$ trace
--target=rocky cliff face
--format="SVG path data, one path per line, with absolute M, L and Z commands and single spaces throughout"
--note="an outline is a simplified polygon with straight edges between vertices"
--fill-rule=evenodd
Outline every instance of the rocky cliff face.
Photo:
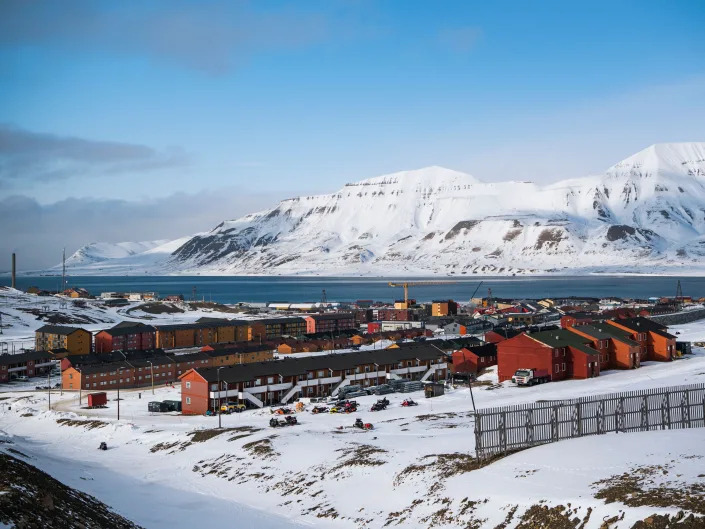
M 309 273 L 352 274 L 437 273 L 534 273 L 563 271 L 574 269 L 613 271 L 698 267 L 705 250 L 705 144 L 699 143 L 653 145 L 608 169 L 604 175 L 562 182 L 543 187 L 527 182 L 484 183 L 468 175 L 437 167 L 398 173 L 349 184 L 335 194 L 304 197 L 283 201 L 275 208 L 223 223 L 207 234 L 196 236 L 175 251 L 169 261 L 170 267 L 216 273 L 251 274 L 264 273 L 287 274 Z
M 527 182 L 486 183 L 462 173 L 438 167 L 396 173 L 348 184 L 336 193 L 287 199 L 271 209 L 222 223 L 209 232 L 146 251 L 145 270 L 151 273 L 361 275 L 497 274 L 613 272 L 684 273 L 705 269 L 705 143 L 656 144 L 609 168 L 604 174 L 542 186 Z M 101 262 L 101 273 L 120 272 L 129 261 L 131 273 L 140 272 L 141 254 Z

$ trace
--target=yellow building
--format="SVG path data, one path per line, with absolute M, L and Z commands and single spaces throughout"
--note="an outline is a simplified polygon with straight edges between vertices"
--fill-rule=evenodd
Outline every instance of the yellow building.
M 38 351 L 46 351 L 58 349 L 66 349 L 70 355 L 88 354 L 91 352 L 92 340 L 92 333 L 84 329 L 75 327 L 52 325 L 45 325 L 35 331 L 35 349 Z

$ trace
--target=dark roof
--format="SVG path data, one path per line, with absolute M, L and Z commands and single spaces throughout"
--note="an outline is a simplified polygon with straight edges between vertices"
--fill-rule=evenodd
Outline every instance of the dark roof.
M 563 316 L 574 318 L 578 320 L 583 319 L 599 319 L 600 315 L 596 313 L 590 312 L 566 312 Z
M 486 331 L 487 333 L 492 332 L 504 337 L 506 339 L 512 338 L 522 333 L 524 331 L 517 329 L 508 328 L 496 328 Z
M 272 376 L 276 375 L 289 376 L 303 374 L 309 371 L 330 369 L 335 370 L 353 369 L 357 366 L 367 364 L 394 365 L 401 361 L 414 359 L 425 360 L 437 359 L 444 356 L 441 352 L 431 346 L 413 348 L 413 350 L 403 349 L 387 349 L 295 358 L 288 358 L 263 362 L 242 364 L 221 368 L 220 379 L 226 383 L 246 382 L 262 376 Z M 218 368 L 197 368 L 197 372 L 210 383 L 218 380 Z
M 639 346 L 639 343 L 629 338 L 629 333 L 607 323 L 594 323 L 596 324 L 580 326 L 576 329 L 597 339 L 615 339 L 621 342 L 634 346 Z
M 132 369 L 131 365 L 125 361 L 118 361 L 116 362 L 105 363 L 95 364 L 91 364 L 76 366 L 72 366 L 77 370 L 86 375 L 90 374 L 101 373 L 105 372 L 116 371 L 121 368 L 126 369 Z
M 301 325 L 306 323 L 305 319 L 301 317 L 290 317 L 286 318 L 271 318 L 258 320 L 258 322 L 266 325 L 271 324 L 287 324 L 296 323 Z
M 90 332 L 80 327 L 65 326 L 55 325 L 44 325 L 36 330 L 35 332 L 54 334 L 67 335 L 71 334 L 76 331 L 80 330 L 86 332 Z
M 643 317 L 636 317 L 634 318 L 628 318 L 615 320 L 615 322 L 636 332 L 658 331 L 667 332 L 667 326 L 661 324 L 651 319 Z
M 497 355 L 497 345 L 492 343 L 488 343 L 483 345 L 469 346 L 463 348 L 470 351 L 474 354 L 479 357 L 489 357 Z
M 155 332 L 155 327 L 138 322 L 123 321 L 109 329 L 101 331 L 99 332 L 105 332 L 113 336 L 120 336 L 130 334 L 134 334 L 151 332 Z
M 197 322 L 176 324 L 157 325 L 155 326 L 156 330 L 161 331 L 183 330 L 194 329 L 204 329 L 218 327 L 232 327 L 246 325 L 246 322 L 239 320 L 230 320 L 213 318 L 209 319 L 201 318 Z
M 550 347 L 573 347 L 586 353 L 591 354 L 598 354 L 598 351 L 587 345 L 589 340 L 570 331 L 561 329 L 552 331 L 543 331 L 529 334 L 528 336 Z
M 4 354 L 0 355 L 0 365 L 8 365 L 20 363 L 25 363 L 28 361 L 42 359 L 50 359 L 51 355 L 45 351 L 25 351 L 25 352 L 13 354 Z
M 260 344 L 249 342 L 227 342 L 229 343 L 210 344 L 203 347 L 208 347 L 213 349 L 212 353 L 208 350 L 208 354 L 218 356 L 226 354 L 232 354 L 271 351 L 277 346 L 267 342 Z
M 350 313 L 325 313 L 321 314 L 311 314 L 307 316 L 316 320 L 347 319 L 354 318 L 354 314 Z

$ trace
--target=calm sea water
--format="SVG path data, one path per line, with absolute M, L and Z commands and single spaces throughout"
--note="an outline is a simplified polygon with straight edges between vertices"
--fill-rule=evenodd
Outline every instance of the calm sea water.
M 288 277 L 223 277 L 145 276 L 123 277 L 71 276 L 68 281 L 69 286 L 83 287 L 96 296 L 105 291 L 156 291 L 161 296 L 180 294 L 189 300 L 195 286 L 197 298 L 221 303 L 286 301 L 293 302 L 320 301 L 324 288 L 329 301 L 352 301 L 362 299 L 386 301 L 403 298 L 402 288 L 391 288 L 387 284 L 391 279 L 380 278 Z M 680 278 L 684 294 L 696 297 L 705 297 L 705 277 L 674 277 L 586 276 L 582 277 L 544 277 L 518 278 L 512 277 L 458 278 L 456 284 L 410 287 L 410 296 L 420 301 L 449 298 L 461 301 L 468 301 L 482 279 L 477 295 L 486 295 L 489 287 L 495 297 L 527 298 L 582 296 L 597 297 L 612 296 L 646 298 L 652 296 L 672 296 L 676 294 L 677 282 Z M 33 286 L 56 291 L 60 284 L 60 277 L 17 277 L 18 288 Z M 10 285 L 10 277 L 0 277 L 0 285 Z

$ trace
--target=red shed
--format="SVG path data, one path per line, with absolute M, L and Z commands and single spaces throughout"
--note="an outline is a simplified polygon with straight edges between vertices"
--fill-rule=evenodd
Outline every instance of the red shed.
M 88 406 L 92 408 L 94 407 L 105 406 L 107 403 L 107 396 L 105 392 L 94 393 L 88 394 Z

